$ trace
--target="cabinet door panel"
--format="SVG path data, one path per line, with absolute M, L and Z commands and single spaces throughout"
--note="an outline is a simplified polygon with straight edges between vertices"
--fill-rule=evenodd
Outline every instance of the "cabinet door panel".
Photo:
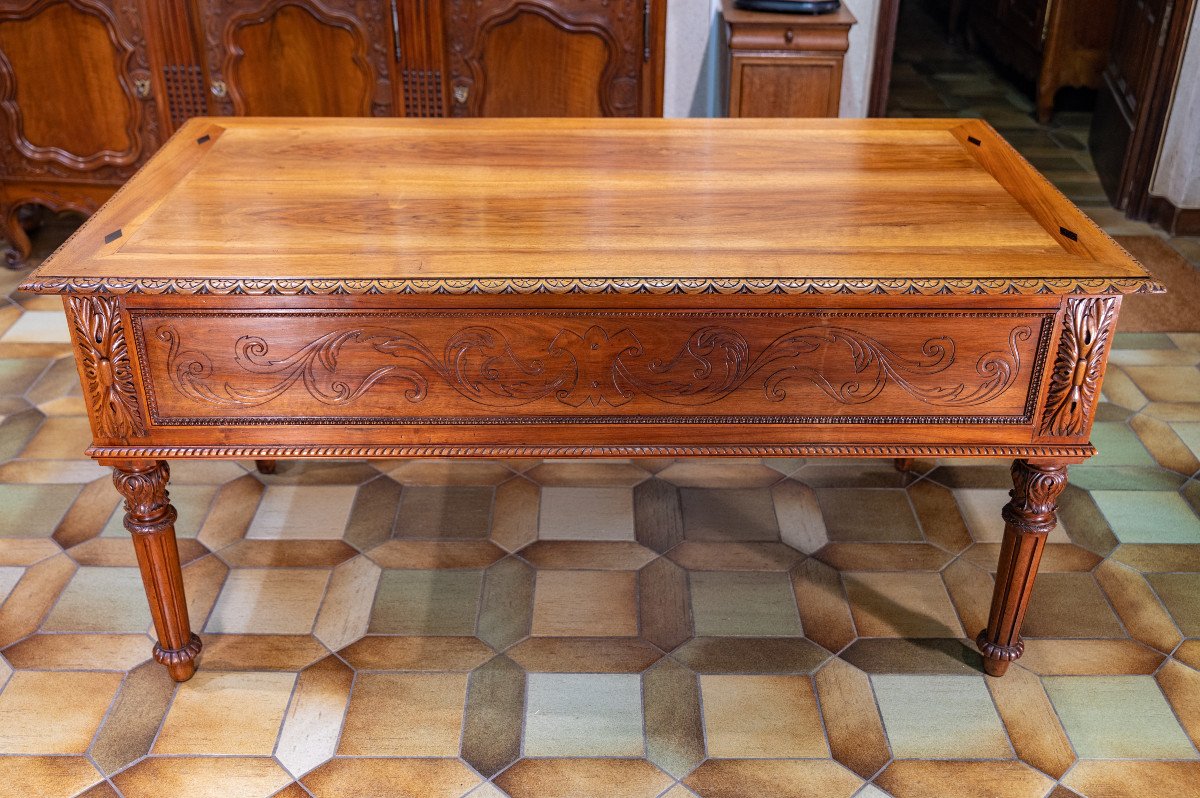
M 225 114 L 291 116 L 345 116 L 392 115 L 391 63 L 392 47 L 390 13 L 386 2 L 292 0 L 200 0 L 210 77 L 217 111 Z
M 17 9 L 0 9 L 0 104 L 5 122 L 0 141 L 0 158 L 7 174 L 66 173 L 59 166 L 75 171 L 104 170 L 106 178 L 128 175 L 158 144 L 156 114 L 147 106 L 150 89 L 147 55 L 136 6 L 125 2 L 121 8 L 94 0 L 41 0 Z
M 525 0 L 453 0 L 448 5 L 447 34 L 453 92 L 452 113 L 458 116 L 633 116 L 639 115 L 644 52 L 643 4 L 640 0 L 596 1 L 572 3 Z
M 749 57 L 734 56 L 732 66 L 731 115 L 743 117 L 836 117 L 839 111 L 842 61 L 838 58 L 812 56 L 794 57 L 753 56 Z

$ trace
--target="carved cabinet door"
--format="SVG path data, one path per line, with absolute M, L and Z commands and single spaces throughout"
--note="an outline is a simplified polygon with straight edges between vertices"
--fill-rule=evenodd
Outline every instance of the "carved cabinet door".
M 448 0 L 445 7 L 447 51 L 451 85 L 450 112 L 456 116 L 636 116 L 653 114 L 656 74 L 654 66 L 660 51 L 654 32 L 660 30 L 663 2 L 644 0 Z
M 204 37 L 203 47 L 207 64 L 211 112 L 224 115 L 316 116 L 392 116 L 393 27 L 391 7 L 386 0 L 197 0 L 197 10 Z
M 0 175 L 8 179 L 79 178 L 114 183 L 127 178 L 161 143 L 154 101 L 149 61 L 139 0 L 28 0 L 0 4 L 0 159 Z M 79 200 L 57 202 L 36 193 L 24 199 L 90 212 L 92 203 Z

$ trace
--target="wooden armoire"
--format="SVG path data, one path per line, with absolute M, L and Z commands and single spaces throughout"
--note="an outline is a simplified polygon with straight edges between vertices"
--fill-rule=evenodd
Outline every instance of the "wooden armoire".
M 666 0 L 0 0 L 0 211 L 9 265 L 19 265 L 31 252 L 26 228 L 35 222 L 30 206 L 90 213 L 106 200 L 184 120 L 196 115 L 360 116 L 661 116 Z

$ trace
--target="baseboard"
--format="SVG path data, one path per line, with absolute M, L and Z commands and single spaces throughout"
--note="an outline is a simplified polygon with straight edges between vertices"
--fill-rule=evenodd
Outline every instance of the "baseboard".
M 1161 227 L 1173 236 L 1189 236 L 1200 235 L 1200 208 L 1179 208 L 1167 198 L 1154 196 L 1151 200 L 1149 210 L 1148 219 L 1151 223 Z

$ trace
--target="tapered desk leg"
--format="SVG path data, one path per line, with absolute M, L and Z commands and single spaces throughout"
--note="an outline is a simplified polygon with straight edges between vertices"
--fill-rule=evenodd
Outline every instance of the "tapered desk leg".
M 153 653 L 155 660 L 166 666 L 174 681 L 183 682 L 193 675 L 201 648 L 201 640 L 191 632 L 174 527 L 177 511 L 170 505 L 166 488 L 169 477 L 168 463 L 142 461 L 114 467 L 114 484 L 125 500 L 125 527 L 131 533 L 144 586 L 158 637 Z
M 1016 459 L 1012 466 L 1014 488 L 1010 493 L 1011 499 L 1002 511 L 1005 525 L 988 625 L 978 636 L 977 643 L 984 656 L 985 671 L 992 676 L 1003 676 L 1011 662 L 1021 656 L 1025 645 L 1019 634 L 1047 536 L 1056 524 L 1057 499 L 1066 484 L 1067 468 L 1061 464 L 1035 464 Z

